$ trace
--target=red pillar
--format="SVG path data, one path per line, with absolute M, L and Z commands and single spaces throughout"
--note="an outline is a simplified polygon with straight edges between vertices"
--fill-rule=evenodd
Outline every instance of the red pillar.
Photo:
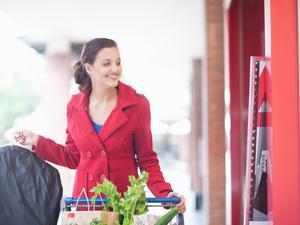
M 300 224 L 300 179 L 299 175 L 300 171 L 299 127 L 299 114 L 298 55 L 297 0 L 290 0 L 286 1 L 278 0 L 271 0 L 271 51 L 272 67 L 271 71 L 272 77 L 272 106 L 273 144 L 272 159 L 273 191 L 274 224 L 279 225 L 296 225 Z
M 230 104 L 230 117 L 231 121 L 230 140 L 231 177 L 231 225 L 238 225 L 242 224 L 244 211 L 243 208 L 243 185 L 245 181 L 245 170 L 247 134 L 249 86 L 250 60 L 251 56 L 264 56 L 264 2 L 260 0 L 232 0 L 230 7 L 226 12 L 226 25 L 228 28 L 228 42 L 229 72 Z
M 242 64 L 240 61 L 242 58 L 242 53 L 241 49 L 242 43 L 241 39 L 242 33 L 240 29 L 241 25 L 241 6 L 239 0 L 232 1 L 232 3 L 227 15 L 228 28 L 229 52 L 228 54 L 229 58 L 229 77 L 230 99 L 230 117 L 231 121 L 230 140 L 230 149 L 231 171 L 230 169 L 231 177 L 231 197 L 230 201 L 231 207 L 231 215 L 226 215 L 230 217 L 231 225 L 237 225 L 242 224 L 242 214 L 243 210 L 242 199 L 242 169 L 243 165 L 242 152 L 246 128 L 244 126 L 243 115 L 243 105 L 244 105 L 242 92 L 244 88 L 243 81 L 244 76 L 242 74 Z

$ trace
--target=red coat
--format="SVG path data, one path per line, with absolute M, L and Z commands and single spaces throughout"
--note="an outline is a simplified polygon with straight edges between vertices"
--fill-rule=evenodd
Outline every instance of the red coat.
M 148 100 L 142 95 L 136 93 L 134 89 L 119 81 L 118 92 L 118 100 L 117 105 L 111 113 L 98 134 L 97 135 L 93 127 L 87 111 L 89 96 L 86 92 L 73 95 L 67 106 L 67 136 L 65 145 L 58 144 L 53 141 L 42 136 L 39 139 L 35 151 L 40 157 L 53 163 L 73 169 L 77 169 L 74 185 L 73 196 L 77 198 L 83 187 L 88 191 L 89 196 L 91 196 L 90 190 L 97 182 L 101 183 L 106 178 L 113 182 L 121 193 L 125 192 L 129 183 L 128 176 L 133 175 L 138 176 L 137 167 L 149 173 L 149 179 L 147 184 L 152 193 L 158 197 L 165 197 L 168 193 L 172 191 L 170 184 L 166 183 L 160 169 L 157 155 L 153 149 L 152 136 L 150 126 L 150 109 Z

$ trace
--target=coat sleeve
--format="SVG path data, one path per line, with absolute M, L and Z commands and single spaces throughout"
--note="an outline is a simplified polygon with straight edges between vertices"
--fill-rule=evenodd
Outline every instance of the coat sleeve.
M 37 145 L 33 149 L 36 154 L 43 159 L 56 164 L 59 165 L 73 169 L 77 169 L 80 159 L 80 153 L 73 140 L 69 132 L 68 127 L 66 130 L 67 135 L 66 140 L 64 145 L 59 144 L 52 140 L 48 138 L 46 138 L 40 135 L 38 141 Z M 67 114 L 68 120 L 71 113 L 72 107 L 71 109 L 71 105 L 69 102 L 67 109 Z
M 147 99 L 145 99 L 142 104 L 142 107 L 139 120 L 139 124 L 136 132 L 135 133 L 135 139 L 134 144 L 135 150 L 137 157 L 138 165 L 141 171 L 148 171 L 149 177 L 147 185 L 153 194 L 157 197 L 166 197 L 169 192 L 173 192 L 170 184 L 166 182 L 161 171 L 157 154 L 153 149 L 152 134 L 150 126 L 151 122 L 150 109 L 149 103 Z

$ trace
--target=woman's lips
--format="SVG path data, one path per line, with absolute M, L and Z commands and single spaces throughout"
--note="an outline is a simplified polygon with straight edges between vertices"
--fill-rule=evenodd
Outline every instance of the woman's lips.
M 106 77 L 110 78 L 115 80 L 119 78 L 119 75 L 107 75 Z

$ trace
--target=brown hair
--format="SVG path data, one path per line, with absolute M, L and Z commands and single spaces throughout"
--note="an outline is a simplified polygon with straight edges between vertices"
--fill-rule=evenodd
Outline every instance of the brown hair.
M 95 60 L 96 56 L 101 49 L 106 48 L 117 47 L 117 46 L 116 42 L 110 39 L 104 38 L 96 38 L 84 44 L 82 48 L 80 59 L 77 63 L 74 64 L 73 68 L 73 72 L 75 79 L 75 83 L 79 84 L 79 88 L 80 92 L 90 92 L 92 88 L 92 85 L 90 77 L 86 70 L 84 66 L 85 63 L 93 64 Z

